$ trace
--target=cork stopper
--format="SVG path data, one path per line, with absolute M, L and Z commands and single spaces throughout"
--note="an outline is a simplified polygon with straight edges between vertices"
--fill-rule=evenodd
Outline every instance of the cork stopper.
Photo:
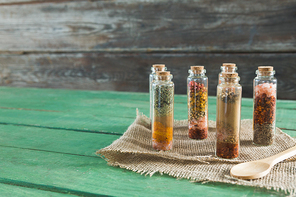
M 170 75 L 170 71 L 158 71 L 155 73 L 159 76 L 169 76 Z
M 233 68 L 237 66 L 236 65 L 235 63 L 223 63 L 222 66 L 225 67 Z
M 266 72 L 273 71 L 273 67 L 271 66 L 259 66 L 258 69 L 260 72 Z
M 228 72 L 223 72 L 222 75 L 222 77 L 227 78 L 234 78 L 238 77 L 238 73 Z
M 165 68 L 165 64 L 153 64 L 153 68 L 158 69 L 160 69 Z
M 195 74 L 199 74 L 203 72 L 204 70 L 204 66 L 191 66 L 190 68 Z
M 197 71 L 205 69 L 204 68 L 204 66 L 191 66 L 191 70 L 196 70 Z
M 158 79 L 161 80 L 169 80 L 171 76 L 170 71 L 157 71 L 156 74 Z

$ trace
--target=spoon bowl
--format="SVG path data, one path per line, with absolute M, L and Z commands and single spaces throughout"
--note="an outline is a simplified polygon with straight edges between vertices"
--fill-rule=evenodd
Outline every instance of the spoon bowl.
M 293 147 L 275 155 L 267 158 L 255 161 L 248 162 L 239 164 L 234 166 L 230 171 L 231 176 L 242 179 L 256 179 L 264 176 L 268 174 L 271 170 L 274 165 L 296 154 L 296 146 Z
M 270 164 L 260 161 L 254 161 L 252 162 L 242 163 L 237 165 L 232 168 L 230 172 L 231 176 L 238 178 L 245 179 L 254 179 L 262 177 L 268 174 L 270 171 L 272 167 Z

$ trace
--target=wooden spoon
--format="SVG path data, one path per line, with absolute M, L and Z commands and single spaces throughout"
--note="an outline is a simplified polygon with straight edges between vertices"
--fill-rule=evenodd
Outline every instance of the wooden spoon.
M 275 155 L 267 158 L 255 161 L 248 162 L 239 164 L 234 166 L 230 171 L 231 176 L 242 179 L 256 179 L 264 176 L 268 174 L 274 165 L 296 154 L 296 146 L 293 147 Z

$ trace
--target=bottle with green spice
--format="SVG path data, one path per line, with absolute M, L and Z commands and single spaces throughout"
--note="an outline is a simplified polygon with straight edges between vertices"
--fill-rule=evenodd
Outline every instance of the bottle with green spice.
M 174 83 L 171 81 L 173 76 L 171 75 L 169 71 L 161 71 L 156 73 L 155 81 L 152 86 L 153 98 L 153 103 L 152 134 L 152 147 L 157 150 L 162 150 L 164 151 L 171 150 L 173 145 L 173 135 L 174 113 Z

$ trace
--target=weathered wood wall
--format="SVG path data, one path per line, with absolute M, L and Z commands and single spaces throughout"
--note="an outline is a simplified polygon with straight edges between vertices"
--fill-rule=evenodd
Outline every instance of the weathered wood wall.
M 0 85 L 7 86 L 107 90 L 148 92 L 148 77 L 152 63 L 165 63 L 174 76 L 174 81 L 176 85 L 176 93 L 186 93 L 186 83 L 187 71 L 190 65 L 200 64 L 206 67 L 209 80 L 210 95 L 215 95 L 219 68 L 223 62 L 234 62 L 238 65 L 244 97 L 252 97 L 252 81 L 255 76 L 255 71 L 258 65 L 273 65 L 278 79 L 278 99 L 296 99 L 296 0 L 271 0 L 267 2 L 262 0 L 238 1 L 203 0 L 186 0 L 182 1 L 162 0 L 116 0 L 112 1 L 46 0 L 0 0 Z

